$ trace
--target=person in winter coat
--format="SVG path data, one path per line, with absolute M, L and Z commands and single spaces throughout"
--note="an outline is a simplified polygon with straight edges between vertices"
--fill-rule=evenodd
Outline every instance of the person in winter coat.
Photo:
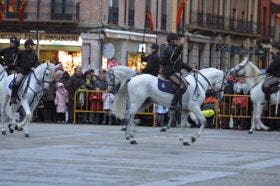
M 3 61 L 1 63 L 6 70 L 9 75 L 15 72 L 16 68 L 16 61 L 19 50 L 19 40 L 15 37 L 11 37 L 10 40 L 10 47 L 0 50 L 0 59 L 1 61 L 1 56 L 3 56 Z
M 150 55 L 146 56 L 141 56 L 141 61 L 147 62 L 146 68 L 142 69 L 142 73 L 149 74 L 156 76 L 158 75 L 160 66 L 160 58 L 158 54 L 159 46 L 157 44 L 153 43 L 151 46 L 151 49 L 152 53 Z
M 69 96 L 69 108 L 68 106 L 69 112 L 69 121 L 67 122 L 72 123 L 73 121 L 74 103 L 74 99 L 75 93 L 84 83 L 83 73 L 81 67 L 76 67 L 75 69 L 75 73 L 71 76 L 69 81 L 67 83 L 66 89 L 67 89 Z
M 114 95 L 112 93 L 106 92 L 105 93 L 104 92 L 102 96 L 103 104 L 103 109 L 105 112 L 103 122 L 103 124 L 107 124 L 107 123 L 111 125 L 112 123 L 112 115 L 111 111 L 114 98 Z
M 35 45 L 32 39 L 27 39 L 24 44 L 25 48 L 25 50 L 19 52 L 18 57 L 16 63 L 17 66 L 16 67 L 17 74 L 15 82 L 12 89 L 11 100 L 11 104 L 16 104 L 18 97 L 17 92 L 22 80 L 23 80 L 25 76 L 31 72 L 40 64 L 39 61 L 38 57 L 34 51 L 33 48 L 34 44 Z
M 265 103 L 266 105 L 270 105 L 270 94 L 272 93 L 270 89 L 270 86 L 280 81 L 280 42 L 275 44 L 274 44 L 271 50 L 271 55 L 272 55 L 270 64 L 266 71 L 269 76 L 264 80 L 263 89 L 265 93 L 265 98 L 266 102 Z
M 183 62 L 181 58 L 181 54 L 183 50 L 183 45 L 185 41 L 185 38 L 183 37 L 179 39 L 178 35 L 174 33 L 169 33 L 167 37 L 168 44 L 163 51 L 161 58 L 162 72 L 165 76 L 178 86 L 178 90 L 177 90 L 171 103 L 170 109 L 176 110 L 180 110 L 180 108 L 178 108 L 177 104 L 181 96 L 187 89 L 188 85 L 183 76 L 178 75 L 175 73 L 181 73 L 181 70 L 184 69 L 189 72 L 193 70 L 190 66 L 184 63 Z
M 54 100 L 56 107 L 56 114 L 57 122 L 64 122 L 65 120 L 65 113 L 67 112 L 68 96 L 68 92 L 65 88 L 63 83 L 58 83 L 58 89 L 56 90 L 55 101 Z

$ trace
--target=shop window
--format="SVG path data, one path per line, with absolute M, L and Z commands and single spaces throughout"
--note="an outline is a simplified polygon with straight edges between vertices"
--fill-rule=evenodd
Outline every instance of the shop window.
M 132 69 L 139 72 L 140 71 L 146 66 L 146 63 L 142 63 L 141 60 L 141 53 L 128 53 L 127 60 L 128 58 L 127 62 L 127 66 Z
M 162 0 L 161 9 L 161 30 L 162 30 L 166 31 L 167 25 L 167 0 Z
M 73 1 L 71 0 L 52 0 L 52 10 L 51 19 L 54 20 L 72 20 L 73 16 Z
M 23 0 L 7 0 L 6 15 L 7 18 L 16 19 L 18 18 L 18 11 L 21 5 L 22 1 Z M 25 11 L 24 15 L 24 19 L 28 18 L 27 17 L 27 13 Z

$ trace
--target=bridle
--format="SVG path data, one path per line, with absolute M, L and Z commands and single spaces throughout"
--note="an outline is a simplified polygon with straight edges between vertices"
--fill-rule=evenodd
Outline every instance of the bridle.
M 109 81 L 108 86 L 111 87 L 109 91 L 112 93 L 116 93 L 120 86 L 120 84 L 119 82 L 116 86 L 116 79 L 119 80 L 120 83 L 120 78 L 115 76 L 114 70 L 113 69 L 108 72 Z

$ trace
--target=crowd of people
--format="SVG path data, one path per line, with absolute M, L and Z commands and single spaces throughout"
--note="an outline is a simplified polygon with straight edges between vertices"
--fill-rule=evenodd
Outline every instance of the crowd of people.
M 102 113 L 79 113 L 77 122 L 100 124 L 99 123 L 107 124 L 112 124 L 114 120 L 111 113 L 111 107 L 114 97 L 111 93 L 106 92 L 108 84 L 106 81 L 106 70 L 99 70 L 96 75 L 94 70 L 90 69 L 83 73 L 81 67 L 77 67 L 72 77 L 63 68 L 61 63 L 55 74 L 55 80 L 50 85 L 48 90 L 37 108 L 35 115 L 36 120 L 47 122 L 64 122 L 73 123 L 73 116 L 75 92 L 80 89 L 100 91 L 103 92 L 99 94 L 89 93 L 76 95 L 76 106 L 80 108 L 90 103 L 89 110 L 102 110 Z M 169 109 L 160 105 L 156 105 L 157 121 L 158 125 L 162 126 L 165 125 L 171 112 L 175 112 L 176 116 L 175 124 L 179 121 L 181 105 L 180 100 L 181 95 L 187 90 L 188 84 L 182 76 L 176 75 L 183 70 L 188 72 L 197 71 L 183 62 L 181 56 L 185 39 L 184 37 L 180 37 L 174 33 L 167 34 L 167 45 L 162 48 L 161 55 L 159 55 L 159 46 L 155 43 L 151 45 L 151 54 L 146 56 L 142 53 L 141 60 L 148 63 L 142 72 L 156 76 L 160 73 L 177 85 L 177 89 Z M 33 49 L 34 43 L 32 39 L 27 39 L 24 44 L 25 50 L 19 51 L 19 40 L 15 37 L 10 38 L 10 47 L 0 50 L 0 62 L 9 74 L 17 73 L 15 83 L 12 89 L 12 95 L 11 104 L 17 103 L 18 98 L 16 93 L 22 79 L 39 65 L 39 60 Z M 247 96 L 243 96 L 249 93 L 249 89 L 242 78 L 237 79 L 232 76 L 228 76 L 226 85 L 224 90 L 225 94 L 234 94 L 234 97 L 225 97 L 220 104 L 221 112 L 227 115 L 232 115 L 238 113 L 241 115 L 245 115 L 251 112 L 250 102 Z M 207 119 L 209 127 L 214 127 L 214 116 L 217 109 L 217 99 L 211 90 L 208 90 L 205 101 L 201 108 L 203 113 Z M 280 44 L 275 44 L 272 50 L 273 53 L 271 66 L 268 69 L 268 73 L 274 78 L 268 78 L 265 85 L 267 91 L 271 82 L 279 81 L 278 74 L 280 66 Z M 233 126 L 228 125 L 231 123 L 230 118 L 222 118 L 220 123 L 223 128 L 246 129 L 249 127 L 249 119 L 243 118 L 233 118 Z M 118 65 L 116 59 L 112 58 L 109 63 L 112 67 Z M 266 98 L 268 104 L 270 102 L 269 93 L 266 92 Z M 100 102 L 100 105 L 90 104 Z

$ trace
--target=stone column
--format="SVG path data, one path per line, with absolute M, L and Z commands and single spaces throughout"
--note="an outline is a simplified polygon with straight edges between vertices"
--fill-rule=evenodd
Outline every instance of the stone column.
M 85 71 L 90 68 L 96 70 L 94 71 L 99 71 L 99 70 L 101 67 L 102 63 L 101 44 L 103 36 L 101 37 L 100 38 L 100 34 L 86 33 L 82 33 L 81 35 L 83 47 L 82 45 L 82 69 Z
M 204 43 L 203 52 L 202 56 L 203 54 L 201 68 L 209 67 L 210 57 L 210 43 Z

